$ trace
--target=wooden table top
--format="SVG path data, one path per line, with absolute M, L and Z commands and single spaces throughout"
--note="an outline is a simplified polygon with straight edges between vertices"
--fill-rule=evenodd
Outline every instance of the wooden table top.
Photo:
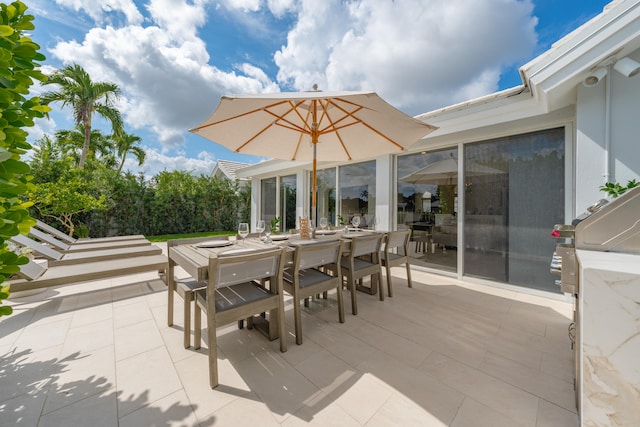
M 327 234 L 323 235 L 317 234 L 315 239 L 311 240 L 304 240 L 300 239 L 299 235 L 288 235 L 287 240 L 277 240 L 270 244 L 266 244 L 261 240 L 257 238 L 249 238 L 245 239 L 244 244 L 241 240 L 237 241 L 229 241 L 229 245 L 214 247 L 201 247 L 203 242 L 201 241 L 195 244 L 183 244 L 169 247 L 169 259 L 184 269 L 194 278 L 199 281 L 207 280 L 207 271 L 210 257 L 227 252 L 244 248 L 251 249 L 266 249 L 275 246 L 288 247 L 287 255 L 291 258 L 287 261 L 293 261 L 293 255 L 295 251 L 295 245 L 313 241 L 326 241 L 340 239 L 346 242 L 344 250 L 348 252 L 351 237 L 368 234 L 372 231 L 368 231 L 350 232 L 347 236 L 343 235 L 342 231 L 338 231 L 334 234 Z M 223 240 L 212 240 L 216 242 L 226 242 Z

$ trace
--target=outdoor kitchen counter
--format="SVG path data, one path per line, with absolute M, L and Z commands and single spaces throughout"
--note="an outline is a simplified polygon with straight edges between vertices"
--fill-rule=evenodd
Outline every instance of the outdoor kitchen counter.
M 640 365 L 638 361 L 640 354 L 640 264 L 640 255 L 582 250 L 577 250 L 579 273 L 580 374 L 581 426 L 610 425 L 634 425 L 640 418 Z

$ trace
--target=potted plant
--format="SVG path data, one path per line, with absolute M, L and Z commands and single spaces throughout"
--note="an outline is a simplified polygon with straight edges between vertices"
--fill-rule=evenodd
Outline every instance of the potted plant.
M 280 225 L 281 219 L 280 217 L 276 217 L 271 220 L 270 221 L 270 230 L 272 234 L 278 234 Z
M 601 192 L 602 191 L 608 194 L 611 198 L 615 198 L 623 194 L 628 190 L 635 187 L 639 186 L 640 184 L 637 180 L 633 179 L 634 180 L 629 180 L 626 186 L 622 186 L 621 184 L 617 183 L 607 183 L 599 188 Z

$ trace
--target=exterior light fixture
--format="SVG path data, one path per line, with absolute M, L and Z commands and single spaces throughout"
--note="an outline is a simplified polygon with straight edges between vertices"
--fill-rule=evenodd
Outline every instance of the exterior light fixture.
M 640 72 L 640 63 L 630 58 L 626 57 L 617 61 L 614 65 L 614 69 L 618 72 L 626 77 L 632 77 Z
M 598 84 L 600 80 L 602 80 L 607 74 L 607 68 L 601 67 L 599 67 L 584 79 L 583 84 L 587 87 L 592 87 Z

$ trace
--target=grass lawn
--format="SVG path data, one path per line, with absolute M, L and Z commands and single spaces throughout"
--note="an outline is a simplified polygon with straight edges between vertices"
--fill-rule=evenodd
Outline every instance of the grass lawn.
M 145 236 L 149 241 L 154 242 L 162 242 L 174 239 L 179 239 L 200 237 L 217 236 L 223 235 L 230 236 L 235 236 L 237 232 L 225 231 L 220 231 L 216 232 L 204 232 L 184 234 L 171 234 L 152 236 Z

